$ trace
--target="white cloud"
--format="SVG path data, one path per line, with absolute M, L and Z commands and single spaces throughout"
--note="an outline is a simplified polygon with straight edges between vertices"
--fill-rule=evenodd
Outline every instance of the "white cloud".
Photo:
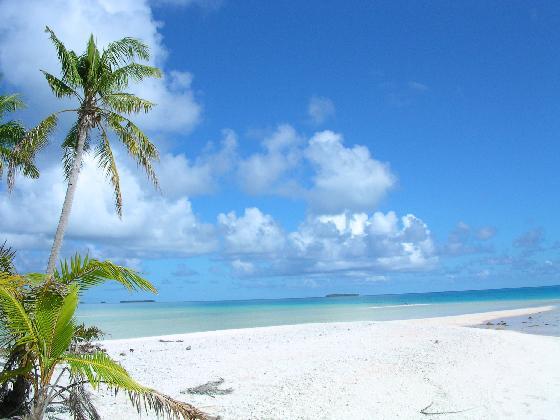
M 324 131 L 315 134 L 311 139 L 304 155 L 314 168 L 313 186 L 309 192 L 308 197 L 312 209 L 317 213 L 337 213 L 344 210 L 359 211 L 371 211 L 394 185 L 396 180 L 388 165 L 374 159 L 371 155 L 367 147 L 356 145 L 351 148 L 344 146 L 341 135 L 330 131 Z
M 164 67 L 167 54 L 159 31 L 160 23 L 154 20 L 149 3 L 145 0 L 123 0 L 118 2 L 103 0 L 86 0 L 82 1 L 60 0 L 43 1 L 39 0 L 24 1 L 3 1 L 0 5 L 0 70 L 5 80 L 23 93 L 33 109 L 40 110 L 39 118 L 54 110 L 60 109 L 63 105 L 52 96 L 39 68 L 58 74 L 59 70 L 55 51 L 43 29 L 48 25 L 69 48 L 79 52 L 83 50 L 88 37 L 93 33 L 100 47 L 111 41 L 127 36 L 140 38 L 151 47 L 152 57 L 151 64 Z M 163 79 L 151 80 L 130 89 L 159 105 L 149 117 L 141 120 L 147 129 L 189 132 L 200 119 L 201 108 L 194 98 L 191 88 L 192 75 L 185 72 L 167 72 Z
M 317 125 L 323 124 L 325 122 L 330 118 L 334 116 L 335 112 L 335 106 L 332 100 L 328 98 L 324 97 L 313 96 L 310 100 L 308 106 L 308 114 L 312 122 Z
M 357 212 L 374 210 L 379 202 L 396 183 L 396 179 L 388 165 L 373 158 L 367 147 L 358 145 L 346 147 L 340 134 L 328 130 L 315 133 L 308 141 L 303 141 L 302 136 L 298 135 L 292 126 L 284 124 L 279 126 L 273 134 L 262 141 L 264 152 L 256 153 L 240 160 L 238 166 L 238 179 L 243 190 L 251 194 L 272 194 L 308 200 L 311 211 L 317 214 L 334 214 L 348 210 Z M 304 179 L 308 173 L 312 179 Z
M 184 153 L 175 155 L 169 153 L 162 156 L 161 160 L 156 169 L 164 195 L 172 197 L 189 196 L 214 193 L 218 190 L 218 182 L 224 175 L 230 171 L 235 164 L 237 147 L 236 135 L 230 130 L 223 130 L 224 137 L 221 142 L 218 150 L 214 150 L 213 145 L 209 144 L 206 151 L 191 162 Z
M 298 147 L 301 141 L 301 139 L 291 125 L 283 124 L 278 127 L 273 134 L 263 140 L 262 144 L 265 150 L 263 153 L 256 153 L 239 162 L 238 171 L 238 177 L 242 188 L 250 194 L 271 193 L 286 193 L 286 185 L 291 184 L 282 178 L 289 170 L 294 168 L 301 161 L 301 151 Z
M 303 275 L 349 277 L 370 281 L 384 279 L 380 273 L 395 271 L 413 271 L 424 270 L 434 267 L 438 262 L 431 234 L 426 224 L 413 215 L 406 215 L 399 220 L 394 212 L 384 213 L 376 212 L 370 218 L 366 213 L 311 216 L 294 232 L 284 233 L 278 226 L 272 217 L 254 208 L 246 209 L 244 217 L 237 218 L 233 213 L 221 216 L 220 223 L 229 229 L 226 235 L 226 248 L 237 256 L 231 261 L 233 271 L 236 275 L 257 277 Z M 239 261 L 252 264 L 250 270 L 240 270 Z
M 227 214 L 220 214 L 218 217 L 218 223 L 224 239 L 225 249 L 226 253 L 239 254 L 269 254 L 277 252 L 284 246 L 285 237 L 280 227 L 274 220 L 272 216 L 263 214 L 258 208 L 246 208 L 243 216 L 237 217 L 234 211 Z
M 165 6 L 169 5 L 174 6 L 197 6 L 207 10 L 215 10 L 221 7 L 224 0 L 151 0 L 151 4 L 152 3 L 157 6 Z
M 255 266 L 250 262 L 243 261 L 239 259 L 236 259 L 231 262 L 231 267 L 234 275 L 242 277 L 245 276 L 253 274 L 255 271 Z

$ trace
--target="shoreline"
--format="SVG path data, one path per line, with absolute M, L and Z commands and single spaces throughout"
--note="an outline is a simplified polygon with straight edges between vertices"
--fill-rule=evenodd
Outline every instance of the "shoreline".
M 552 311 L 558 307 L 551 305 L 540 306 L 474 313 L 446 316 L 404 319 L 398 320 L 376 321 L 344 321 L 322 322 L 314 322 L 251 327 L 222 329 L 183 333 L 168 334 L 126 338 L 100 340 L 99 343 L 134 342 L 149 339 L 155 339 L 172 340 L 186 336 L 227 332 L 237 332 L 251 330 L 261 330 L 281 328 L 289 328 L 304 325 L 354 324 L 367 323 L 391 323 L 414 322 L 418 321 L 426 323 L 433 322 L 437 324 L 442 324 L 461 326 L 475 326 L 490 321 L 503 318 L 508 318 L 533 314 L 541 312 Z
M 361 321 L 288 325 L 224 330 L 105 341 L 101 343 L 138 381 L 194 405 L 210 414 L 226 419 L 314 419 L 349 418 L 360 419 L 425 418 L 421 411 L 427 407 L 429 412 L 457 412 L 452 419 L 553 418 L 560 410 L 560 338 L 469 327 L 485 320 L 531 314 L 551 307 L 536 307 L 447 317 L 392 321 Z M 138 416 L 122 394 L 116 399 L 107 395 L 95 396 L 102 418 L 156 419 L 151 415 Z M 187 390 L 211 383 L 216 383 L 217 394 L 190 394 Z

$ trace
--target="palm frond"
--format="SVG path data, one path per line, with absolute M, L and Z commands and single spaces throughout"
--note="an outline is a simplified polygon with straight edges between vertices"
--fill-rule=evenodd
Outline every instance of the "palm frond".
M 35 165 L 34 161 L 36 154 L 48 144 L 48 138 L 56 126 L 58 119 L 57 114 L 55 113 L 45 118 L 35 127 L 24 134 L 14 147 L 8 167 L 8 187 L 10 190 L 14 187 L 16 171 L 19 169 L 28 177 L 35 178 L 39 177 L 39 172 Z
M 0 125 L 0 147 L 4 147 L 8 151 L 17 145 L 20 140 L 24 137 L 25 133 L 25 127 L 18 121 L 12 120 L 4 123 Z M 7 153 L 4 153 L 4 156 L 7 156 Z
M 205 420 L 210 420 L 212 418 L 192 405 L 172 398 L 153 389 L 146 389 L 144 392 L 128 391 L 129 397 L 134 407 L 137 409 L 138 413 L 142 413 L 142 407 L 147 413 L 153 411 L 158 415 L 162 415 L 172 419 Z
M 49 370 L 53 363 L 57 363 L 58 358 L 69 348 L 73 338 L 75 329 L 75 325 L 73 317 L 78 303 L 78 286 L 74 284 L 70 286 L 67 294 L 63 296 L 55 292 L 47 291 L 42 292 L 36 302 L 34 318 L 37 331 L 39 350 L 43 356 L 46 369 Z
M 62 68 L 63 81 L 70 86 L 75 88 L 79 86 L 81 82 L 81 78 L 78 71 L 78 57 L 73 51 L 67 50 L 63 43 L 58 39 L 53 31 L 48 26 L 44 29 L 49 35 L 50 39 L 57 51 L 58 58 Z
M 152 410 L 161 415 L 166 415 L 170 418 L 189 419 L 208 419 L 206 415 L 191 405 L 174 399 L 149 388 L 143 386 L 136 382 L 121 365 L 114 361 L 105 352 L 97 352 L 93 354 L 68 354 L 63 358 L 70 368 L 72 376 L 84 376 L 92 387 L 97 390 L 102 383 L 115 391 L 122 390 L 127 391 L 134 406 L 141 412 L 143 407 L 147 411 Z
M 100 384 L 105 384 L 112 387 L 140 392 L 144 391 L 145 388 L 130 377 L 128 373 L 123 367 L 113 360 L 104 352 L 99 351 L 92 354 L 65 354 L 62 360 L 67 363 L 73 376 L 81 376 L 86 378 L 93 389 L 98 389 Z
M 129 154 L 144 170 L 149 180 L 151 180 L 156 187 L 158 187 L 158 182 L 152 162 L 159 160 L 159 155 L 155 146 L 143 132 L 130 120 L 116 113 L 108 111 L 106 117 L 108 125 L 117 135 L 127 150 Z
M 116 67 L 135 59 L 136 58 L 146 61 L 150 59 L 149 47 L 144 43 L 136 38 L 128 37 L 121 38 L 122 39 L 109 43 L 102 54 L 101 61 L 106 64 L 112 67 Z
M 107 281 L 115 281 L 121 284 L 131 291 L 139 290 L 157 293 L 157 289 L 147 280 L 143 278 L 134 270 L 114 264 L 109 261 L 101 261 L 87 257 L 83 258 L 77 254 L 70 259 L 70 264 L 67 260 L 60 263 L 60 270 L 55 270 L 54 276 L 57 281 L 67 285 L 74 284 L 78 284 L 81 290 L 86 290 L 91 287 L 101 284 Z
M 23 102 L 18 94 L 12 94 L 10 95 L 0 95 L 0 119 L 6 112 L 13 112 L 24 107 L 25 106 Z
M 104 128 L 100 126 L 101 136 L 101 141 L 98 146 L 96 157 L 98 161 L 99 168 L 103 170 L 113 186 L 115 197 L 115 207 L 118 215 L 122 218 L 122 198 L 119 175 L 115 160 L 112 151 L 109 140 Z
M 74 420 L 102 420 L 91 400 L 91 395 L 82 384 L 80 384 L 70 388 L 68 397 L 64 398 L 64 404 L 72 414 Z M 77 378 L 71 378 L 70 382 L 76 383 Z
M 0 285 L 0 311 L 3 319 L 6 332 L 12 335 L 18 344 L 23 344 L 35 340 L 36 336 L 31 319 L 14 291 L 4 285 Z
M 103 81 L 102 87 L 107 91 L 103 93 L 107 93 L 124 90 L 128 86 L 131 81 L 135 82 L 139 82 L 147 78 L 160 78 L 162 75 L 161 70 L 155 67 L 138 63 L 130 63 L 111 72 L 112 73 L 107 74 Z
M 75 90 L 60 79 L 49 73 L 45 71 L 41 70 L 45 77 L 49 86 L 56 97 L 60 98 L 65 97 L 69 97 L 74 95 L 80 99 L 80 96 Z
M 146 113 L 150 111 L 155 104 L 147 100 L 140 98 L 134 94 L 119 92 L 103 95 L 103 100 L 108 107 L 118 113 L 123 113 L 130 114 L 143 112 Z
M 63 166 L 63 171 L 67 180 L 69 179 L 71 171 L 73 167 L 74 162 L 78 143 L 78 121 L 72 125 L 62 144 L 63 150 L 63 156 L 62 160 Z M 86 139 L 84 145 L 84 152 L 88 152 L 90 148 L 91 141 L 89 131 L 86 135 Z M 83 159 L 80 165 L 83 166 Z
M 87 84 L 89 87 L 97 85 L 99 81 L 101 59 L 99 51 L 97 48 L 93 34 L 91 34 L 88 41 L 85 55 L 81 57 L 81 61 L 85 61 L 87 64 L 87 75 L 86 73 L 82 76 L 86 76 Z
M 17 377 L 25 374 L 31 371 L 33 367 L 30 363 L 27 365 L 16 369 L 10 370 L 4 370 L 0 372 L 0 384 L 2 384 Z

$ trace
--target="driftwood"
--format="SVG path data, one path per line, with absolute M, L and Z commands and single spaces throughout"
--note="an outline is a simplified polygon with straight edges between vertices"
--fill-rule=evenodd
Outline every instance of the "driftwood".
M 420 410 L 420 413 L 424 415 L 438 415 L 451 414 L 455 414 L 462 413 L 467 411 L 472 410 L 472 408 L 461 410 L 456 411 L 452 411 L 434 412 L 428 411 L 430 407 L 434 404 L 433 400 L 429 405 Z
M 181 391 L 182 394 L 189 393 L 187 394 L 207 395 L 213 398 L 217 395 L 224 395 L 231 394 L 234 390 L 231 388 L 222 389 L 218 388 L 224 383 L 224 378 L 220 378 L 215 381 L 210 381 L 204 384 Z

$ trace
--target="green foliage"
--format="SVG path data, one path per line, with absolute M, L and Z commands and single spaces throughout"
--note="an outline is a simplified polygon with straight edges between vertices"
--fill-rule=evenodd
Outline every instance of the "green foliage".
M 59 98 L 73 98 L 77 100 L 77 109 L 67 111 L 77 112 L 78 118 L 62 145 L 64 150 L 63 162 L 65 174 L 69 177 L 75 161 L 78 144 L 78 135 L 81 129 L 86 135 L 84 151 L 90 150 L 92 138 L 90 132 L 93 128 L 97 135 L 95 153 L 99 165 L 113 186 L 115 194 L 115 207 L 118 214 L 122 216 L 122 200 L 119 176 L 110 141 L 113 137 L 124 145 L 129 154 L 146 173 L 149 179 L 157 186 L 157 180 L 152 163 L 158 159 L 157 149 L 145 134 L 125 116 L 149 112 L 155 104 L 125 91 L 130 82 L 138 83 L 147 78 L 161 77 L 160 69 L 136 62 L 150 60 L 149 49 L 141 40 L 128 37 L 112 42 L 102 51 L 97 48 L 93 34 L 88 40 L 85 51 L 81 54 L 68 50 L 51 29 L 47 27 L 46 31 L 57 52 L 61 68 L 60 77 L 42 71 L 54 95 Z
M 140 411 L 144 408 L 153 410 L 158 414 L 172 418 L 203 419 L 208 418 L 191 405 L 173 399 L 141 385 L 132 378 L 125 369 L 99 348 L 86 352 L 77 342 L 99 338 L 99 329 L 77 325 L 74 317 L 78 304 L 80 291 L 108 280 L 117 281 L 130 290 L 145 290 L 155 292 L 155 288 L 134 271 L 108 262 L 75 256 L 70 262 L 62 262 L 60 269 L 55 272 L 54 282 L 43 275 L 34 274 L 23 276 L 7 273 L 0 274 L 0 317 L 2 324 L 3 341 L 11 345 L 11 354 L 17 355 L 19 363 L 17 368 L 13 368 L 13 360 L 0 374 L 2 383 L 24 376 L 32 386 L 30 413 L 33 418 L 42 418 L 49 404 L 61 404 L 71 410 L 75 418 L 98 419 L 98 415 L 89 398 L 89 393 L 82 387 L 86 383 L 96 391 L 102 386 L 115 391 L 122 390 L 128 393 L 133 404 Z
M 48 137 L 56 123 L 56 116 L 51 116 L 43 121 L 36 127 L 28 131 L 25 128 L 19 121 L 11 120 L 4 122 L 1 121 L 8 112 L 13 112 L 24 107 L 24 105 L 18 95 L 0 95 L 0 178 L 2 178 L 4 169 L 8 168 L 8 185 L 10 189 L 13 188 L 16 172 L 21 171 L 26 177 L 36 178 L 40 175 L 34 161 L 36 154 L 46 145 Z
M 15 273 L 15 267 L 13 261 L 15 257 L 15 251 L 10 248 L 11 247 L 6 246 L 6 241 L 0 247 L 0 273 L 6 273 L 11 274 Z
M 83 323 L 76 326 L 75 334 L 78 341 L 90 342 L 96 340 L 100 340 L 104 335 L 102 330 L 95 326 L 87 326 Z
M 157 291 L 151 283 L 142 277 L 134 270 L 121 266 L 115 264 L 110 261 L 100 261 L 95 259 L 91 259 L 86 255 L 83 259 L 78 253 L 68 261 L 61 261 L 59 270 L 55 270 L 54 277 L 58 284 L 68 285 L 77 284 L 82 291 L 108 281 L 116 281 L 131 291 L 147 291 L 153 293 L 157 293 Z

